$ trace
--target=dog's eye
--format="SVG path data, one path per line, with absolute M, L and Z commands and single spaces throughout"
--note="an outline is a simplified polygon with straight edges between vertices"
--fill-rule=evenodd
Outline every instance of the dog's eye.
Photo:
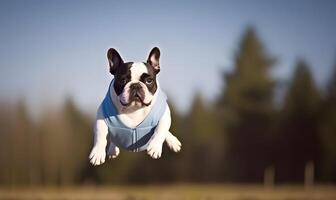
M 151 84 L 153 81 L 153 79 L 151 78 L 147 78 L 145 81 L 146 84 Z

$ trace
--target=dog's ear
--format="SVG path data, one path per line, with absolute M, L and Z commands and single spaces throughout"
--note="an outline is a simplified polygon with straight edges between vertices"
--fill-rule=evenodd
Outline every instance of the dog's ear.
M 114 48 L 110 48 L 107 53 L 107 56 L 110 68 L 110 73 L 113 75 L 115 75 L 116 71 L 117 68 L 124 63 L 124 62 L 119 54 Z
M 149 56 L 147 60 L 147 64 L 148 63 L 153 67 L 154 71 L 156 74 L 160 72 L 160 65 L 159 61 L 160 57 L 160 51 L 158 47 L 154 47 L 150 52 Z

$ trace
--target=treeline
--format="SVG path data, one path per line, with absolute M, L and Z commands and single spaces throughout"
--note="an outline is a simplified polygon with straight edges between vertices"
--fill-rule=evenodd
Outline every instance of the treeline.
M 122 151 L 119 157 L 98 167 L 89 166 L 88 155 L 92 145 L 92 134 L 93 116 L 89 117 L 79 109 L 71 99 L 67 99 L 61 109 L 45 111 L 37 120 L 33 120 L 24 101 L 18 101 L 15 105 L 2 102 L 0 108 L 0 184 L 8 186 L 27 185 L 117 184 L 195 182 L 249 182 L 262 183 L 266 172 L 272 176 L 276 183 L 303 183 L 306 166 L 309 166 L 317 183 L 336 182 L 336 64 L 325 89 L 321 90 L 316 86 L 308 65 L 303 59 L 296 62 L 294 72 L 283 97 L 277 94 L 279 83 L 270 76 L 270 72 L 276 61 L 266 50 L 253 28 L 248 28 L 243 35 L 235 56 L 232 71 L 223 73 L 223 83 L 222 92 L 215 102 L 209 103 L 204 102 L 200 94 L 195 95 L 189 112 L 183 116 L 175 110 L 172 102 L 169 102 L 172 112 L 172 124 L 171 131 L 176 134 L 183 144 L 181 153 L 175 154 L 164 147 L 162 159 L 154 160 L 144 153 L 134 153 Z

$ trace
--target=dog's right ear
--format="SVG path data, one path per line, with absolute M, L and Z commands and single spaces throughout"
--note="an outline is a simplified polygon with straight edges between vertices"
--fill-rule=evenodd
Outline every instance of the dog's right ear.
M 110 73 L 113 75 L 115 75 L 117 68 L 124 63 L 121 57 L 117 51 L 113 48 L 110 48 L 107 53 L 107 56 L 110 68 Z

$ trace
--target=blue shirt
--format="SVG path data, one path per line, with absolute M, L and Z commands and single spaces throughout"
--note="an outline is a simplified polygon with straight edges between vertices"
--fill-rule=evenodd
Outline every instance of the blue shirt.
M 108 127 L 109 134 L 113 143 L 117 146 L 123 148 L 127 150 L 136 152 L 146 150 L 149 141 L 151 137 L 154 133 L 154 131 L 164 113 L 167 106 L 167 98 L 165 94 L 158 87 L 157 93 L 157 97 L 155 102 L 150 111 L 143 121 L 139 125 L 134 128 L 130 128 L 123 124 L 119 118 L 119 115 L 117 110 L 111 99 L 110 89 L 113 85 L 113 79 L 108 91 L 102 103 L 102 108 L 105 121 Z

